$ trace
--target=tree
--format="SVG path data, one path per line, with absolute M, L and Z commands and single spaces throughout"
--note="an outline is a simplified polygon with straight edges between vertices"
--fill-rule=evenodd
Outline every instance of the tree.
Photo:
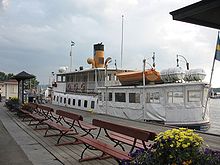
M 5 74 L 4 72 L 0 72 L 0 81 L 4 81 L 8 80 L 12 77 L 15 75 L 13 73 Z
M 12 78 L 14 75 L 13 73 L 9 73 L 7 76 L 7 78 L 8 80 Z
M 4 72 L 0 72 L 0 81 L 5 81 L 6 77 L 5 73 Z
M 26 89 L 30 89 L 35 88 L 39 85 L 39 81 L 37 81 L 36 77 L 25 81 L 24 84 L 24 88 Z

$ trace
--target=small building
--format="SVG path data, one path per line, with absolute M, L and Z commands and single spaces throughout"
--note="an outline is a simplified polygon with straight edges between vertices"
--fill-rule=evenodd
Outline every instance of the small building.
M 5 95 L 5 88 L 4 81 L 0 81 L 0 88 L 2 92 L 1 97 L 3 97 L 4 99 Z
M 9 97 L 18 97 L 18 83 L 15 79 L 11 79 L 0 83 L 1 88 L 2 92 L 2 97 L 7 98 L 5 99 L 9 99 Z

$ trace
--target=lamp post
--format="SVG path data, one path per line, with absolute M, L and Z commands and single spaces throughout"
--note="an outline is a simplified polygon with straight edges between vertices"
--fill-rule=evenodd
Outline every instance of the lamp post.
M 107 95 L 108 97 L 107 92 L 107 87 L 108 89 L 106 82 L 107 84 L 107 69 L 108 65 L 111 61 L 112 60 L 111 57 L 108 57 L 105 61 L 104 65 L 105 67 L 105 103 L 106 115 L 107 113 L 107 102 L 108 100 Z
M 55 82 L 55 73 L 53 72 L 51 72 L 51 76 L 52 78 L 51 83 L 51 87 L 53 87 Z
M 189 64 L 185 57 L 181 55 L 177 55 L 177 63 L 177 67 L 179 67 L 179 58 L 178 57 L 182 57 L 185 61 L 186 63 L 186 67 L 188 71 L 189 69 Z
M 143 79 L 143 86 L 145 86 L 145 71 L 146 59 L 144 59 L 143 62 L 143 75 L 142 73 Z
M 71 73 L 72 65 L 72 48 L 75 44 L 75 42 L 71 41 L 71 45 L 70 56 L 70 71 Z

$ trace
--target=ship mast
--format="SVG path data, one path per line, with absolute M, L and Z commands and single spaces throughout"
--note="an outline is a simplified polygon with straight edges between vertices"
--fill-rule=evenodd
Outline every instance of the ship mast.
M 70 54 L 70 73 L 72 69 L 72 48 L 75 44 L 75 42 L 71 41 L 71 45 Z
M 122 67 L 123 62 L 123 27 L 124 19 L 124 15 L 122 15 L 122 29 L 121 33 L 122 31 L 121 38 L 121 69 L 123 66 Z

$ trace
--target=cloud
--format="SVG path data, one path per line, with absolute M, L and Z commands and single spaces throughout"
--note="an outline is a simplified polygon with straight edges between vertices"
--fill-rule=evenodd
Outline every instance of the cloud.
M 152 53 L 156 52 L 156 65 L 159 70 L 176 66 L 176 54 L 180 54 L 185 56 L 189 62 L 192 68 L 205 68 L 208 74 L 209 73 L 212 63 L 216 41 L 216 31 L 211 29 L 181 22 L 173 21 L 169 12 L 192 3 L 196 2 L 196 0 L 187 0 L 183 1 L 169 0 L 165 1 L 157 0 L 152 0 L 148 1 L 142 0 L 76 0 L 54 1 L 17 0 L 15 1 L 4 1 L 0 1 L 0 8 L 5 11 L 0 14 L 0 70 L 17 73 L 23 70 L 35 74 L 41 83 L 48 83 L 48 78 L 52 71 L 56 72 L 60 66 L 69 66 L 70 62 L 69 52 L 70 50 L 70 41 L 73 40 L 76 44 L 73 48 L 73 64 L 74 68 L 78 68 L 79 66 L 90 67 L 86 62 L 87 58 L 92 56 L 93 52 L 93 43 L 102 42 L 105 44 L 105 57 L 111 56 L 113 60 L 117 60 L 118 66 L 120 68 L 121 19 L 121 15 L 124 14 L 124 44 L 123 67 L 133 69 L 141 69 L 143 58 L 147 58 L 151 64 Z M 184 68 L 185 64 L 183 62 L 179 64 Z M 112 62 L 109 67 L 115 67 Z M 220 66 L 216 65 L 217 69 Z M 5 8 L 2 6 L 9 6 Z
M 0 3 L 0 11 L 1 9 L 6 10 L 8 8 L 9 4 L 9 0 L 1 0 Z

